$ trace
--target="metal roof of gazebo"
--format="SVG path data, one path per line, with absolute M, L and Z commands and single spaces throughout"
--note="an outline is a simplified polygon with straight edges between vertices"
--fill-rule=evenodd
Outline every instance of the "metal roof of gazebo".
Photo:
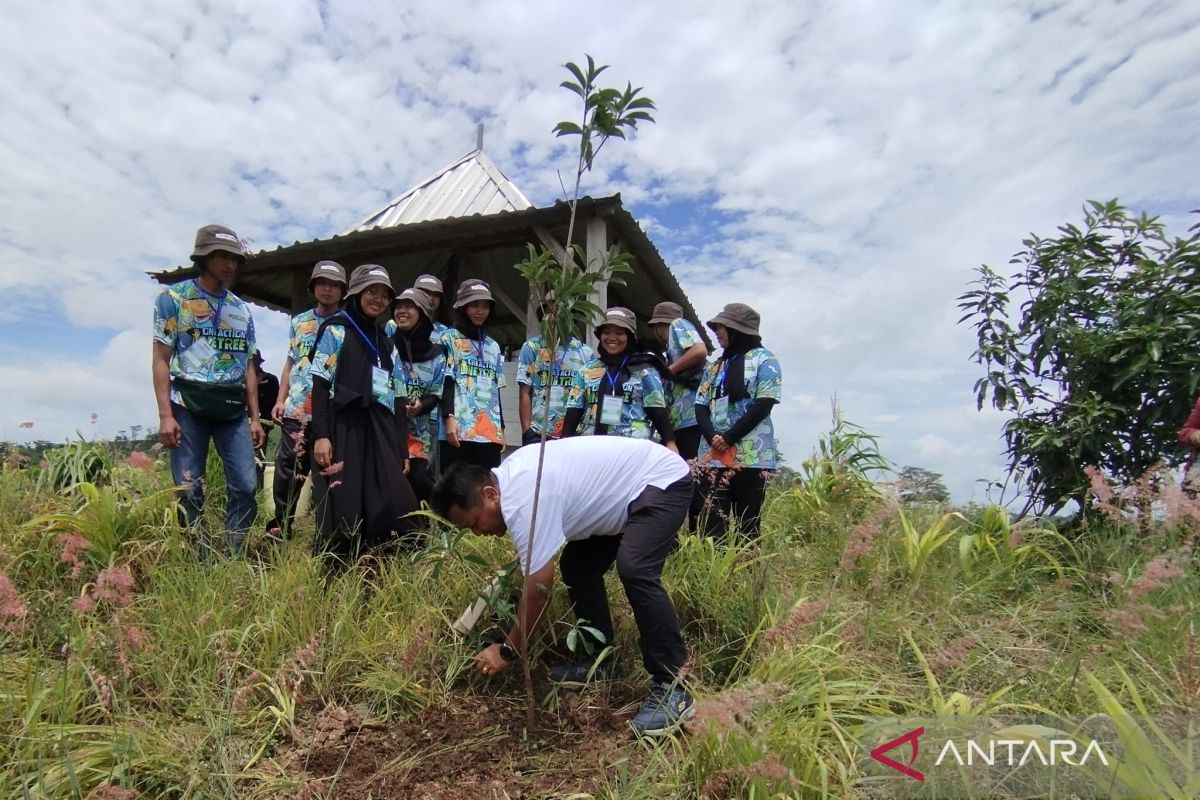
M 410 286 L 418 275 L 429 272 L 443 279 L 447 294 L 439 317 L 450 322 L 449 308 L 459 281 L 477 277 L 488 282 L 497 301 L 496 314 L 488 328 L 504 348 L 518 349 L 535 325 L 531 318 L 527 283 L 513 266 L 528 256 L 528 244 L 540 244 L 562 252 L 570 215 L 570 204 L 561 201 L 545 207 L 536 208 L 478 147 L 412 188 L 341 234 L 254 253 L 240 270 L 233 290 L 247 301 L 294 315 L 312 304 L 306 288 L 314 262 L 324 259 L 336 260 L 350 270 L 364 262 L 386 266 L 397 291 Z M 599 306 L 621 305 L 632 309 L 641 321 L 639 335 L 650 336 L 646 323 L 655 304 L 666 299 L 681 304 L 687 317 L 704 330 L 684 292 L 659 253 L 617 195 L 579 200 L 573 240 L 585 250 L 589 261 L 604 254 L 613 243 L 632 256 L 633 273 L 623 276 L 627 285 L 602 287 L 595 300 Z M 161 283 L 171 284 L 195 275 L 194 266 L 182 266 L 149 274 Z

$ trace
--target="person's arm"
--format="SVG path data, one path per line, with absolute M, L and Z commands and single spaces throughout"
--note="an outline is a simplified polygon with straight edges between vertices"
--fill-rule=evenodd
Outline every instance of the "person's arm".
M 694 408 L 698 426 L 704 439 L 711 446 L 716 435 L 715 429 L 712 423 L 711 414 L 711 409 L 707 403 L 697 403 Z
M 734 445 L 748 434 L 759 424 L 769 416 L 772 408 L 778 401 L 772 398 L 760 398 L 755 400 L 742 417 L 727 430 L 719 434 L 727 445 Z
M 576 436 L 581 422 L 582 422 L 584 412 L 582 408 L 568 407 L 563 418 L 563 423 L 561 431 L 561 438 L 566 438 Z
M 519 383 L 519 418 L 522 433 L 530 430 L 532 426 L 532 387 L 526 383 Z
M 444 380 L 440 411 L 444 424 L 447 443 L 456 448 L 460 445 L 457 419 L 454 410 L 456 385 L 453 378 L 448 374 Z
M 401 395 L 397 394 L 394 401 L 393 410 L 396 422 L 398 440 L 400 444 L 400 452 L 401 458 L 404 463 L 406 475 L 408 468 L 408 416 L 406 412 L 407 404 L 407 399 Z
M 675 445 L 675 434 L 668 410 L 661 407 L 646 407 L 645 413 L 659 434 L 664 445 L 677 452 L 677 448 Z
M 669 365 L 668 369 L 673 376 L 686 372 L 704 362 L 708 355 L 708 349 L 702 341 L 691 346 L 677 359 Z
M 156 340 L 152 346 L 152 377 L 159 419 L 159 440 L 162 445 L 169 448 L 178 447 L 181 442 L 182 434 L 180 427 L 173 414 L 170 401 L 170 376 L 169 365 L 173 348 Z
M 332 456 L 331 432 L 333 415 L 330 382 L 322 377 L 314 376 L 312 392 L 312 416 L 313 462 L 323 470 L 330 465 Z
M 287 394 L 287 389 L 290 384 L 290 376 L 293 365 L 293 361 L 290 355 L 285 360 L 281 373 L 279 388 L 275 401 L 270 413 L 273 420 L 278 423 L 282 424 L 284 408 Z
M 1195 448 L 1200 448 L 1200 399 L 1198 399 L 1195 404 L 1188 418 L 1183 427 L 1179 430 L 1177 438 L 1180 443 Z
M 518 609 L 518 623 L 507 634 L 506 641 L 519 657 L 528 657 L 528 642 L 532 639 L 531 635 L 540 621 L 548 604 L 555 577 L 556 559 L 552 558 L 545 566 L 526 577 Z M 494 644 L 479 653 L 476 658 L 476 663 L 483 674 L 489 676 L 503 671 L 513 664 L 501 655 L 501 644 Z
M 258 400 L 258 382 L 257 369 L 252 358 L 248 358 L 245 374 L 245 381 L 250 428 L 253 446 L 257 450 L 265 445 L 266 439 L 266 434 L 261 424 Z

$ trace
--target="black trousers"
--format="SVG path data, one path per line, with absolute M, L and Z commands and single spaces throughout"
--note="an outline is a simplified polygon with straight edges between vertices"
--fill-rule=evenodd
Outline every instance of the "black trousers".
M 490 468 L 498 467 L 501 463 L 502 451 L 501 445 L 484 442 L 461 442 L 458 448 L 450 446 L 448 442 L 439 442 L 440 468 L 443 475 L 452 465 L 459 462 L 478 465 Z
M 409 463 L 408 481 L 412 488 L 418 502 L 428 502 L 432 493 L 434 482 L 428 459 L 410 458 Z
M 766 471 L 757 468 L 719 469 L 702 469 L 698 480 L 702 497 L 701 505 L 704 531 L 706 535 L 721 539 L 726 538 L 730 525 L 735 523 L 743 536 L 750 539 L 757 539 L 760 533 L 760 523 L 766 485 Z
M 607 644 L 613 643 L 613 629 L 604 580 L 604 576 L 614 563 L 632 610 L 638 630 L 644 666 L 656 682 L 672 682 L 684 665 L 687 656 L 675 608 L 661 580 L 665 559 L 677 549 L 679 531 L 685 520 L 693 493 L 692 480 L 686 477 L 662 490 L 649 486 L 629 505 L 626 525 L 619 535 L 593 537 L 567 543 L 559 557 L 559 567 L 576 616 L 601 632 Z
M 272 490 L 275 508 L 275 520 L 286 535 L 290 535 L 293 525 L 300 492 L 310 473 L 310 458 L 312 443 L 310 426 L 303 424 L 299 420 L 285 417 L 281 426 L 281 434 L 275 461 L 275 472 Z

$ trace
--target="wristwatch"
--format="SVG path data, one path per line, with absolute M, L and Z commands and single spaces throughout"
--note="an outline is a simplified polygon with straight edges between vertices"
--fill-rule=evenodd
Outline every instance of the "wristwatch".
M 499 652 L 501 656 L 506 662 L 510 663 L 514 662 L 520 658 L 519 653 L 507 642 L 499 642 Z

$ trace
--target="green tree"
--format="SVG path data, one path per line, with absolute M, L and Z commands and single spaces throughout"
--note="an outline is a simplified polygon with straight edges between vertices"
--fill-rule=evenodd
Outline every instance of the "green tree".
M 1132 216 L 1116 200 L 1085 205 L 1083 227 L 1065 223 L 1051 239 L 1032 234 L 1009 262 L 1017 267 L 1007 280 L 986 264 L 978 268 L 979 277 L 959 299 L 964 321 L 978 334 L 974 357 L 986 372 L 974 385 L 980 409 L 989 400 L 995 408 L 1013 414 L 1003 428 L 1010 473 L 1029 495 L 1022 513 L 1057 513 L 1072 499 L 1086 509 L 1087 478 L 1083 467 L 1094 464 L 1119 483 L 1129 483 L 1159 461 L 1178 462 L 1175 433 L 1188 414 L 1197 389 L 1196 355 L 1200 332 L 1200 225 L 1191 227 L 1189 238 L 1169 239 L 1157 217 Z
M 900 501 L 907 503 L 929 503 L 938 504 L 948 502 L 950 494 L 941 474 L 918 467 L 912 466 L 905 466 L 899 472 L 896 486 Z

